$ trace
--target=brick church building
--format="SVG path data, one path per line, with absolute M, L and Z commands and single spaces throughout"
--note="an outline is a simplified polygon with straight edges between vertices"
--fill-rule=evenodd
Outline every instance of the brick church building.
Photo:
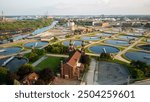
M 81 51 L 77 50 L 76 49 L 74 53 L 66 63 L 61 62 L 61 77 L 68 79 L 79 79 L 82 71 L 84 70 L 84 64 L 80 63 L 80 59 L 82 54 L 83 54 L 82 49 L 81 47 Z M 69 48 L 69 52 L 70 51 L 74 50 L 72 48 L 74 47 L 68 47 L 72 49 L 70 50 Z M 71 43 L 70 45 L 72 46 Z

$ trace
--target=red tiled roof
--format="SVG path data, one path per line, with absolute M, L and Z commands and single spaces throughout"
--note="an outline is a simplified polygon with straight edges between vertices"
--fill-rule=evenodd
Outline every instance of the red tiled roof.
M 73 67 L 76 65 L 77 61 L 81 60 L 80 59 L 81 55 L 82 54 L 78 51 L 77 50 L 67 63 L 69 65 Z
M 26 77 L 30 80 L 36 80 L 34 79 L 40 77 L 34 72 L 32 73 Z
M 37 75 L 34 71 L 33 73 L 31 73 L 25 77 L 22 81 L 23 83 L 30 84 L 31 85 L 33 81 L 37 80 L 39 78 L 38 73 Z

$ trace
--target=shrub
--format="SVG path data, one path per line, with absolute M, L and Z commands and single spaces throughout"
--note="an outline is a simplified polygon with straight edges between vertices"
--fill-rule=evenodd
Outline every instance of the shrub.
M 144 78 L 145 77 L 144 72 L 139 69 L 135 68 L 134 68 L 132 72 L 132 77 L 138 80 L 140 80 Z
M 61 44 L 56 44 L 52 45 L 48 45 L 45 49 L 46 51 L 50 53 L 61 54 L 66 54 L 68 49 L 68 47 Z
M 29 64 L 26 64 L 22 66 L 18 69 L 17 74 L 20 78 L 21 79 L 25 77 L 27 75 L 33 72 L 33 66 Z
M 100 59 L 104 60 L 108 60 L 112 59 L 111 55 L 108 53 L 101 53 L 100 58 Z
M 8 74 L 8 69 L 4 68 L 5 67 L 0 67 L 0 84 L 5 84 L 6 78 L 7 72 Z

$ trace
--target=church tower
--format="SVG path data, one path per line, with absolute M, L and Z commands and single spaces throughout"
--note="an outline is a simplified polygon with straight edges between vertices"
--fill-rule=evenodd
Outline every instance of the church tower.
M 71 52 L 75 50 L 73 44 L 72 40 L 70 40 L 69 43 L 69 50 L 68 48 L 69 52 Z

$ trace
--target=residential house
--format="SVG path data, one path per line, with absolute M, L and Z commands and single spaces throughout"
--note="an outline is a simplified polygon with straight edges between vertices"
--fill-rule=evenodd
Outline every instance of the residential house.
M 38 80 L 39 76 L 39 75 L 34 72 L 32 73 L 31 73 L 24 78 L 21 82 L 23 85 L 34 85 L 37 80 Z

